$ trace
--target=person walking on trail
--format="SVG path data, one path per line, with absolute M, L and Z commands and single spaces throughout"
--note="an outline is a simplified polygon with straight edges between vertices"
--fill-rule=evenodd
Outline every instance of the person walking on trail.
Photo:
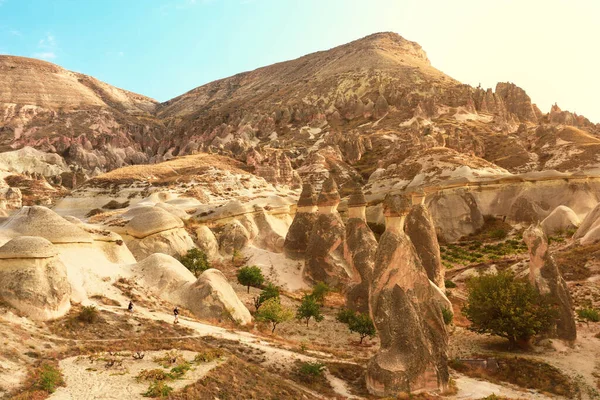
M 179 317 L 178 319 L 179 313 L 179 311 L 177 306 L 176 306 L 173 311 L 174 317 L 174 324 L 178 324 L 179 322 Z
M 128 311 L 130 312 L 134 312 L 133 311 L 134 306 L 132 301 L 130 300 L 128 307 Z

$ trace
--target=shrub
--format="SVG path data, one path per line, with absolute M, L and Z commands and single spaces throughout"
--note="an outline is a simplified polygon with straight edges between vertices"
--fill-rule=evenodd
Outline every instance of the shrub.
M 281 305 L 279 299 L 271 298 L 263 303 L 260 307 L 255 315 L 256 320 L 264 322 L 271 323 L 272 327 L 272 333 L 274 333 L 277 325 L 283 322 L 291 320 L 294 316 L 293 311 Z
M 552 327 L 557 316 L 556 310 L 542 298 L 529 282 L 515 279 L 514 275 L 509 271 L 499 272 L 500 273 L 474 277 L 467 282 L 468 298 L 463 312 L 472 324 L 469 329 L 479 333 L 487 333 L 507 338 L 512 346 L 517 343 L 522 345 L 527 343 L 531 337 L 539 333 L 547 331 Z
M 260 268 L 256 266 L 247 266 L 239 269 L 237 276 L 238 282 L 244 286 L 248 286 L 247 287 L 248 294 L 251 286 L 257 288 L 261 287 L 265 280 Z
M 47 392 L 48 393 L 53 393 L 57 387 L 64 385 L 64 381 L 61 373 L 58 368 L 53 365 L 49 364 L 43 364 L 40 369 L 40 373 L 37 385 L 39 389 Z
M 158 369 L 147 370 L 145 369 L 139 372 L 135 379 L 139 382 L 142 381 L 164 381 L 172 379 L 169 373 L 168 373 L 162 369 Z
M 83 306 L 81 311 L 80 312 L 77 317 L 80 321 L 87 323 L 92 323 L 96 322 L 99 318 L 99 313 L 95 306 L 93 305 L 89 305 L 91 306 Z
M 323 375 L 325 369 L 325 365 L 319 362 L 304 362 L 300 364 L 298 370 L 299 374 L 306 380 L 310 382 Z
M 354 311 L 345 309 L 341 309 L 337 314 L 336 318 L 339 322 L 346 323 L 348 326 L 350 331 L 360 334 L 360 343 L 362 344 L 364 339 L 368 336 L 372 338 L 376 335 L 376 330 L 372 320 L 367 314 L 359 313 L 355 313 Z
M 502 229 L 495 229 L 491 231 L 490 232 L 490 238 L 497 240 L 505 239 L 508 234 L 508 233 L 506 230 Z
M 169 395 L 173 390 L 173 388 L 169 386 L 163 381 L 156 381 L 149 385 L 148 390 L 142 395 L 145 397 L 160 398 L 169 396 Z
M 191 248 L 185 255 L 180 258 L 180 262 L 197 277 L 206 270 L 211 268 L 211 266 L 207 256 L 203 251 L 197 248 Z
M 271 283 L 268 283 L 259 296 L 254 298 L 254 303 L 256 310 L 268 299 L 275 298 L 279 300 L 280 296 L 280 288 Z
M 448 288 L 456 288 L 457 286 L 454 282 L 448 279 L 446 279 L 445 282 L 445 287 Z
M 222 350 L 218 349 L 209 349 L 201 353 L 199 353 L 195 356 L 194 361 L 196 363 L 205 363 L 214 361 L 214 360 L 222 358 L 224 356 L 224 352 Z
M 593 308 L 585 308 L 577 310 L 577 314 L 580 319 L 583 320 L 587 323 L 588 322 L 599 322 L 600 320 L 600 314 L 598 310 Z
M 444 322 L 446 325 L 450 325 L 452 323 L 453 319 L 453 312 L 447 308 L 445 307 L 443 308 L 442 309 L 442 314 Z
M 179 379 L 185 375 L 185 373 L 191 369 L 191 365 L 189 362 L 185 361 L 172 368 L 169 375 L 174 379 Z
M 323 321 L 324 317 L 321 312 L 321 308 L 319 304 L 312 295 L 305 295 L 302 299 L 301 303 L 297 309 L 296 314 L 296 318 L 299 320 L 305 319 L 307 327 L 310 319 L 313 318 L 317 322 Z
M 329 287 L 326 283 L 322 282 L 317 282 L 315 286 L 313 288 L 312 294 L 311 294 L 316 301 L 323 306 L 326 295 L 332 290 Z

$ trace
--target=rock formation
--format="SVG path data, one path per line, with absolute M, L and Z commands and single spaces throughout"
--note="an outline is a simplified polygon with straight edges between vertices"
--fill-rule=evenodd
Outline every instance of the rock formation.
M 244 325 L 251 322 L 250 313 L 237 296 L 225 277 L 219 270 L 211 269 L 203 272 L 198 279 L 184 266 L 171 256 L 157 253 L 150 256 L 131 267 L 135 277 L 153 292 L 165 300 L 189 310 L 199 318 L 210 319 L 218 319 L 227 318 Z
M 361 187 L 357 186 L 348 201 L 348 219 L 346 223 L 346 251 L 348 263 L 353 268 L 353 280 L 346 294 L 346 304 L 347 308 L 359 312 L 369 314 L 369 301 L 375 254 L 377 247 L 377 242 L 373 233 L 366 223 L 365 209 L 367 204 L 364 194 Z
M 214 259 L 219 257 L 219 245 L 217 240 L 213 232 L 205 225 L 201 225 L 196 228 L 196 245 L 206 254 L 209 259 Z
M 412 206 L 406 218 L 405 231 L 413 244 L 417 254 L 430 280 L 441 289 L 445 290 L 444 275 L 444 271 L 441 260 L 440 249 L 433 220 L 427 208 L 423 203 L 425 197 L 424 193 L 421 191 L 413 194 Z
M 581 223 L 579 227 L 573 236 L 573 239 L 580 239 L 581 244 L 590 244 L 600 240 L 600 203 L 598 203 L 595 208 L 590 211 L 585 217 Z
M 292 258 L 303 258 L 307 248 L 311 232 L 318 217 L 316 199 L 312 184 L 304 184 L 296 208 L 296 213 L 285 238 L 284 248 L 286 255 Z
M 564 232 L 569 229 L 575 229 L 580 225 L 581 221 L 575 212 L 570 208 L 566 206 L 559 206 L 552 211 L 541 223 L 541 227 L 546 235 L 551 235 L 560 232 Z
M 549 251 L 547 238 L 542 229 L 539 225 L 531 225 L 523 234 L 523 238 L 529 249 L 530 259 L 529 279 L 541 295 L 548 296 L 549 300 L 557 307 L 559 314 L 556 326 L 556 333 L 558 338 L 571 341 L 575 340 L 577 335 L 572 305 L 571 297 L 567 285 L 562 276 L 558 268 L 552 255 Z
M 58 252 L 51 242 L 41 237 L 29 236 L 20 236 L 11 240 L 0 248 L 0 298 L 31 319 L 44 321 L 57 318 L 66 314 L 70 308 L 71 287 L 67 278 L 67 269 L 58 256 Z
M 304 277 L 313 282 L 322 281 L 332 287 L 344 287 L 352 277 L 352 272 L 344 257 L 345 237 L 346 230 L 343 222 L 337 210 L 340 198 L 335 181 L 330 177 L 324 183 L 317 200 L 318 212 L 318 217 L 311 232 L 306 252 Z
M 380 396 L 396 396 L 401 393 L 416 393 L 428 390 L 442 390 L 447 387 L 449 376 L 447 361 L 447 335 L 440 307 L 436 301 L 430 282 L 410 240 L 404 231 L 404 221 L 411 207 L 411 201 L 404 195 L 388 195 L 384 201 L 384 212 L 386 219 L 386 230 L 380 239 L 376 254 L 371 297 L 371 313 L 381 341 L 381 347 L 375 356 L 370 360 L 367 370 L 367 386 L 370 393 Z

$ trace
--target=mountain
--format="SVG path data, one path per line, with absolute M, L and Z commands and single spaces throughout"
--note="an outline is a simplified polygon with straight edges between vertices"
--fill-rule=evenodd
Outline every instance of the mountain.
M 591 171 L 599 167 L 600 127 L 581 116 L 562 110 L 556 105 L 547 113 L 540 111 L 523 89 L 511 83 L 499 83 L 494 90 L 464 85 L 434 68 L 418 44 L 390 32 L 374 34 L 347 44 L 206 84 L 161 104 L 143 96 L 112 87 L 91 77 L 67 71 L 48 62 L 8 56 L 0 56 L 0 138 L 3 151 L 28 146 L 63 157 L 66 163 L 90 176 L 125 165 L 157 162 L 177 156 L 205 152 L 222 154 L 243 162 L 249 170 L 273 183 L 298 187 L 301 181 L 320 184 L 331 173 L 346 192 L 355 183 L 372 183 L 395 176 L 397 169 L 414 170 L 422 167 L 418 160 L 440 146 L 463 156 L 449 155 L 454 169 L 465 166 L 475 171 L 486 162 L 502 174 L 549 170 L 570 171 Z

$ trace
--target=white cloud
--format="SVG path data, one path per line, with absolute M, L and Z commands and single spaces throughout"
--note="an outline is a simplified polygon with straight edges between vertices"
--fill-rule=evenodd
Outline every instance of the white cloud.
M 48 60 L 54 59 L 57 57 L 55 53 L 53 52 L 38 52 L 40 53 L 35 53 L 32 55 L 36 58 Z
M 55 37 L 51 34 L 47 33 L 45 37 L 40 40 L 38 44 L 39 47 L 45 49 L 54 49 L 56 46 L 56 42 Z

